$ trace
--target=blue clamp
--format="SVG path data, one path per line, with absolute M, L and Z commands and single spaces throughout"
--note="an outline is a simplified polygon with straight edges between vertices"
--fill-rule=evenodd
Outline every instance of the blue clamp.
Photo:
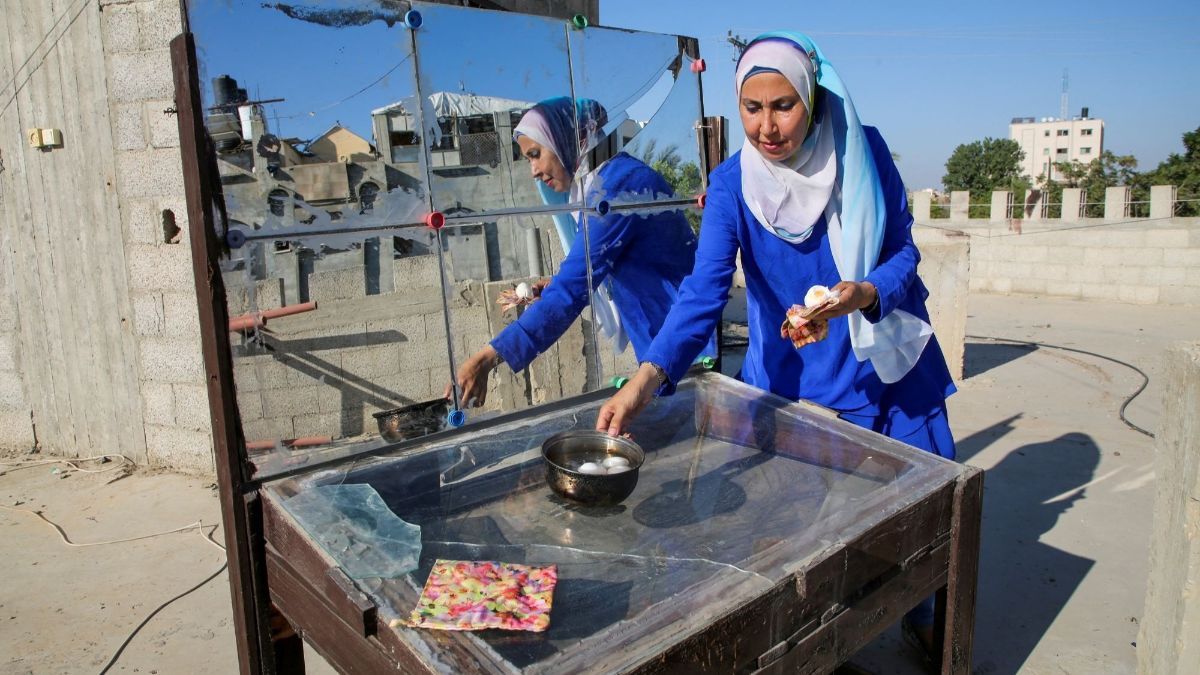
M 602 217 L 607 215 L 610 211 L 611 207 L 610 203 L 606 200 L 601 200 L 595 205 L 594 209 L 597 214 Z
M 245 233 L 239 229 L 232 229 L 227 230 L 225 237 L 226 243 L 231 249 L 238 249 L 245 245 L 247 239 Z
M 423 17 L 419 11 L 411 9 L 405 13 L 403 20 L 404 25 L 408 28 L 414 30 L 420 28 L 423 23 Z
M 467 415 L 463 409 L 456 409 L 450 411 L 447 415 L 446 420 L 448 425 L 452 428 L 458 428 L 463 426 L 466 422 Z

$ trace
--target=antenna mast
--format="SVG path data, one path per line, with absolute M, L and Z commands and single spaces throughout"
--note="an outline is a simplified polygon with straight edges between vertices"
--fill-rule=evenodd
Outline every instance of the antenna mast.
M 1060 119 L 1065 120 L 1068 118 L 1068 70 L 1064 68 L 1062 79 L 1062 89 L 1060 105 Z

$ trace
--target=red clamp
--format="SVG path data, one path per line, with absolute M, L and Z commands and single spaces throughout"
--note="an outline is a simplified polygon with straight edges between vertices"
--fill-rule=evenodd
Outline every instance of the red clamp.
M 438 211 L 435 211 L 428 214 L 424 217 L 424 222 L 427 227 L 434 230 L 441 230 L 445 223 L 445 218 L 444 214 Z
M 697 196 L 696 203 L 699 209 L 704 209 L 706 204 L 706 193 L 702 193 Z
M 691 62 L 690 67 L 691 72 L 696 73 L 700 73 L 706 71 L 706 64 L 704 58 L 700 58 Z

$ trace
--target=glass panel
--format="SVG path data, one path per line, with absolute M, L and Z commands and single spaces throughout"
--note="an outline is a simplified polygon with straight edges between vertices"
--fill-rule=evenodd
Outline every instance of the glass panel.
M 559 400 L 607 386 L 596 369 L 602 358 L 611 363 L 614 359 L 611 341 L 594 342 L 583 237 L 578 237 L 567 256 L 553 216 L 534 214 L 455 222 L 441 231 L 445 252 L 451 341 L 456 366 L 463 376 L 464 396 L 457 399 L 465 408 L 468 422 Z M 506 362 L 490 370 L 473 369 L 472 358 L 490 343 Z M 569 212 L 556 215 L 565 228 L 575 228 L 575 219 Z M 627 350 L 626 367 L 633 367 L 632 352 Z M 486 394 L 471 393 L 480 391 L 486 380 Z M 444 392 L 449 384 L 448 380 L 440 383 Z M 533 269 L 536 274 L 526 275 L 524 269 Z
M 443 429 L 446 406 L 439 388 L 451 370 L 446 346 L 438 248 L 433 232 L 420 224 L 429 207 L 419 123 L 409 113 L 419 110 L 410 31 L 388 10 L 357 11 L 346 5 L 254 5 L 239 3 L 193 3 L 189 18 L 199 46 L 207 127 L 216 149 L 230 254 L 221 262 L 227 293 L 240 417 L 257 476 L 387 444 L 380 428 L 394 441 Z M 376 413 L 391 410 L 396 414 L 376 420 Z
M 413 3 L 423 16 L 423 24 L 414 34 L 420 61 L 420 87 L 430 122 L 427 134 L 433 205 L 452 219 L 460 216 L 470 220 L 489 212 L 538 208 L 544 204 L 530 170 L 513 138 L 513 131 L 525 111 L 540 100 L 571 96 L 565 21 L 512 13 Z
M 380 609 L 379 631 L 398 631 L 414 650 L 450 671 L 617 672 L 631 671 L 772 589 L 829 549 L 852 544 L 883 520 L 943 488 L 964 470 L 958 465 L 718 375 L 707 374 L 685 382 L 674 396 L 656 399 L 631 426 L 632 437 L 646 453 L 631 494 L 615 506 L 584 506 L 564 500 L 550 489 L 541 450 L 544 440 L 563 431 L 592 428 L 601 400 L 549 412 L 533 411 L 512 421 L 425 444 L 401 456 L 377 457 L 266 487 L 270 498 L 289 508 L 289 497 L 313 493 L 319 486 L 365 484 L 375 489 L 395 516 L 421 528 L 420 568 L 404 576 L 358 580 Z M 493 560 L 532 565 L 558 565 L 549 629 L 540 633 L 512 631 L 414 631 L 403 627 L 436 559 Z M 926 532 L 931 544 L 938 532 Z

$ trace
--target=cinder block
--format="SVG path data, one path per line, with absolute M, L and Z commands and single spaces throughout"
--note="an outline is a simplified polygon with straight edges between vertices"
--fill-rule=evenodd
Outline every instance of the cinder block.
M 207 388 L 201 384 L 176 384 L 172 387 L 174 391 L 176 423 L 183 428 L 207 432 L 211 432 L 211 418 Z
M 243 430 L 247 441 L 266 440 L 277 440 L 295 438 L 293 418 L 290 416 L 282 418 L 271 418 L 243 419 Z
M 1076 281 L 1066 281 L 1062 282 L 1056 282 L 1053 286 L 1054 295 L 1062 297 L 1077 298 L 1082 297 L 1082 290 L 1083 284 Z
M 1186 286 L 1164 286 L 1160 288 L 1159 299 L 1159 303 L 1169 305 L 1182 305 L 1191 306 L 1200 305 L 1200 287 Z
M 1188 274 L 1195 272 L 1194 283 L 1200 286 L 1200 269 L 1194 270 L 1186 270 L 1176 267 L 1169 268 L 1155 267 L 1148 267 L 1143 270 L 1143 282 L 1149 285 L 1184 285 L 1188 284 Z
M 1041 295 L 1046 293 L 1047 287 L 1047 282 L 1043 279 L 1037 279 L 1026 277 L 1014 278 L 1011 283 L 1011 291 L 1016 293 L 1033 294 Z
M 135 334 L 139 336 L 157 336 L 162 334 L 165 322 L 164 312 L 161 293 L 136 293 L 131 297 L 134 319 L 134 326 Z
M 108 69 L 109 94 L 114 102 L 133 102 L 154 99 L 170 99 L 173 93 L 173 72 L 168 48 L 154 50 L 111 54 L 109 58 Z
M 189 250 L 185 247 L 161 245 L 157 246 L 139 245 L 126 246 L 126 262 L 131 290 L 152 291 L 170 290 L 183 291 L 194 287 L 194 281 Z
M 1105 283 L 1118 284 L 1128 286 L 1142 283 L 1142 268 L 1130 266 L 1107 266 L 1102 269 L 1103 276 L 1102 278 Z
M 1117 292 L 1117 299 L 1122 302 L 1137 304 L 1154 304 L 1158 302 L 1159 290 L 1157 287 L 1130 285 L 1122 285 Z
M 260 419 L 265 417 L 262 404 L 262 397 L 258 391 L 239 391 L 235 395 L 236 403 L 242 420 L 255 419 Z
M 195 293 L 168 292 L 163 294 L 164 320 L 162 330 L 165 335 L 179 337 L 199 337 L 200 333 L 199 315 Z
M 32 447 L 34 440 L 30 410 L 0 410 L 0 448 L 7 449 L 20 449 L 24 450 Z
M 137 7 L 123 6 L 117 6 L 106 9 L 100 13 L 104 38 L 104 50 L 109 53 L 126 52 L 135 52 L 140 49 L 140 40 Z
M 1191 268 L 1200 267 L 1200 248 L 1191 248 L 1187 249 L 1168 249 L 1163 252 L 1163 265 L 1167 267 L 1177 266 Z
M 119 192 L 123 197 L 146 198 L 172 197 L 183 194 L 182 163 L 178 148 L 163 148 L 138 151 L 126 151 L 117 153 L 117 175 Z
M 151 101 L 144 104 L 146 122 L 149 130 L 150 144 L 155 148 L 171 148 L 180 146 L 178 126 L 176 115 L 163 112 L 175 106 L 172 100 L 160 100 L 158 101 Z
M 212 456 L 213 450 L 211 434 L 206 432 L 186 430 L 180 428 L 146 424 L 145 428 L 148 455 L 150 464 L 170 467 L 175 470 L 206 475 L 210 475 L 214 469 Z
M 1023 262 L 1032 263 L 1042 262 L 1047 260 L 1048 250 L 1047 246 L 1024 246 L 1020 248 L 1020 258 Z
M 395 284 L 398 294 L 403 289 L 429 288 L 440 289 L 441 284 L 437 258 L 436 254 L 420 255 L 395 259 L 393 269 Z
M 115 148 L 122 151 L 133 150 L 141 150 L 146 147 L 145 128 L 142 113 L 142 106 L 137 103 L 121 103 L 113 106 Z
M 401 348 L 397 345 L 380 345 L 342 351 L 342 369 L 346 374 L 362 378 L 370 381 L 398 373 L 402 371 Z
M 154 0 L 138 5 L 140 36 L 139 48 L 143 50 L 155 50 L 169 47 L 170 40 L 182 31 L 182 26 L 180 12 L 180 4 L 171 0 Z
M 421 315 L 415 315 L 388 319 L 368 321 L 366 325 L 366 333 L 370 336 L 379 336 L 395 334 L 398 343 L 413 341 L 421 341 L 426 339 L 425 318 Z
M 1142 266 L 1157 265 L 1161 265 L 1164 252 L 1162 248 L 1152 247 L 1135 247 L 1122 250 L 1125 265 L 1138 265 Z
M 262 398 L 264 414 L 269 418 L 301 415 L 314 413 L 319 411 L 318 396 L 322 387 L 307 387 L 303 388 L 292 388 L 265 390 L 260 392 Z
M 139 354 L 143 381 L 182 383 L 194 383 L 203 381 L 204 371 L 199 340 L 189 340 L 178 338 L 159 338 L 145 337 L 139 341 Z
M 16 372 L 11 371 L 0 373 L 0 408 L 15 409 L 20 409 L 26 407 L 26 401 L 21 380 L 19 376 Z
M 311 299 L 323 303 L 362 298 L 366 296 L 365 270 L 363 266 L 356 266 L 347 269 L 331 270 L 316 272 L 309 275 L 309 294 Z
M 1081 290 L 1082 297 L 1086 299 L 1093 299 L 1105 301 L 1111 301 L 1116 300 L 1117 292 L 1117 286 L 1105 283 L 1087 283 L 1082 285 Z
M 1145 236 L 1145 245 L 1151 247 L 1176 248 L 1187 248 L 1190 244 L 1190 232 L 1186 229 L 1178 228 L 1176 229 L 1154 229 L 1146 231 Z
M 129 198 L 122 200 L 121 211 L 126 244 L 133 244 L 156 245 L 162 243 L 163 239 L 161 219 L 161 212 L 157 207 L 156 201 L 152 199 L 143 199 Z
M 342 437 L 342 417 L 340 413 L 315 413 L 306 415 L 299 415 L 293 418 L 293 422 L 295 437 L 316 436 L 330 436 L 334 438 Z
M 1063 264 L 1047 263 L 1039 266 L 1039 276 L 1047 280 L 1056 282 L 1068 279 L 1068 266 Z
M 164 426 L 173 426 L 176 421 L 175 414 L 174 391 L 170 384 L 151 382 L 142 382 L 140 385 L 142 401 L 142 410 L 145 423 Z
M 1084 264 L 1091 266 L 1112 266 L 1121 265 L 1127 262 L 1127 258 L 1124 252 L 1117 248 L 1107 248 L 1089 247 L 1084 250 Z

